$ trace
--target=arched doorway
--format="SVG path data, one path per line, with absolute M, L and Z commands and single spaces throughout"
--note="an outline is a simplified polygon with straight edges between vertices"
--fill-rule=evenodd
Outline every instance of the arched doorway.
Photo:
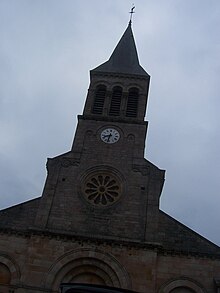
M 131 289 L 131 283 L 130 278 L 127 272 L 121 264 L 111 255 L 102 251 L 95 249 L 84 248 L 71 251 L 62 256 L 52 265 L 43 281 L 44 288 L 56 291 L 58 290 L 60 283 L 69 283 L 73 282 L 78 283 L 86 283 L 111 286 L 115 287 Z

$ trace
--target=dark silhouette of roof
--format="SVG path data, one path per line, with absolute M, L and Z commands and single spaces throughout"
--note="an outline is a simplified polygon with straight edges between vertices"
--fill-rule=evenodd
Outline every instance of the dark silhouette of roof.
M 179 222 L 162 211 L 159 211 L 159 223 L 157 232 L 157 241 L 165 251 L 172 251 L 176 253 L 191 254 L 208 256 L 218 258 L 220 257 L 220 247 L 213 243 Z M 41 197 L 4 209 L 0 211 L 0 232 L 16 233 L 32 233 L 35 228 L 34 224 L 36 215 L 39 208 Z M 52 235 L 65 235 L 65 237 L 68 235 L 86 239 L 90 237 L 86 235 L 76 235 L 73 231 L 69 231 L 64 228 L 62 232 L 54 230 L 43 229 L 42 231 L 46 232 Z M 105 241 L 109 241 L 105 237 L 104 237 Z M 114 236 L 110 241 L 114 240 Z M 100 239 L 95 237 L 94 237 L 94 239 Z
M 147 72 L 143 69 L 139 63 L 139 61 L 137 51 L 133 34 L 131 26 L 131 22 L 129 22 L 128 26 L 120 40 L 114 50 L 108 61 L 104 63 L 92 70 L 92 72 L 98 72 L 117 73 L 132 74 L 145 76 L 149 76 Z

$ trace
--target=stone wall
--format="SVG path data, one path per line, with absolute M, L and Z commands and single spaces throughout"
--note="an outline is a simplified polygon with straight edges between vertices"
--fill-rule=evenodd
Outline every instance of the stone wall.
M 187 255 L 173 255 L 162 253 L 159 248 L 153 247 L 139 243 L 133 243 L 106 241 L 99 239 L 87 239 L 77 238 L 73 236 L 63 235 L 48 234 L 32 231 L 32 233 L 20 235 L 1 233 L 0 254 L 0 292 L 8 292 L 8 288 L 17 292 L 57 292 L 60 282 L 91 282 L 130 289 L 145 293 L 168 292 L 175 292 L 171 290 L 190 290 L 185 292 L 217 292 L 214 283 L 214 278 L 219 277 L 220 273 L 220 260 L 203 257 Z M 10 280 L 9 284 L 4 284 L 3 280 Z M 7 277 L 7 269 L 11 277 Z M 4 274 L 7 279 L 2 279 Z

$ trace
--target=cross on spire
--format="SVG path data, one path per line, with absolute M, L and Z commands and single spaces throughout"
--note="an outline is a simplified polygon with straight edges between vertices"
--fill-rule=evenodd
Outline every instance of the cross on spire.
M 130 13 L 129 11 L 130 15 L 130 19 L 129 24 L 133 23 L 132 22 L 132 18 L 134 12 L 135 13 L 134 11 L 135 7 L 133 3 L 132 6 Z

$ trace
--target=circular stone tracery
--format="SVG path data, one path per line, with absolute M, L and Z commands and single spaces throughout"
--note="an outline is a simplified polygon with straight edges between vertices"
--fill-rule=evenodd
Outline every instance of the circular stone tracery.
M 113 204 L 117 201 L 119 200 L 121 193 L 121 184 L 120 184 L 118 179 L 114 175 L 100 172 L 100 173 L 93 174 L 87 177 L 84 184 L 83 185 L 83 194 L 86 200 L 90 203 L 94 205 L 103 207 L 108 206 Z

